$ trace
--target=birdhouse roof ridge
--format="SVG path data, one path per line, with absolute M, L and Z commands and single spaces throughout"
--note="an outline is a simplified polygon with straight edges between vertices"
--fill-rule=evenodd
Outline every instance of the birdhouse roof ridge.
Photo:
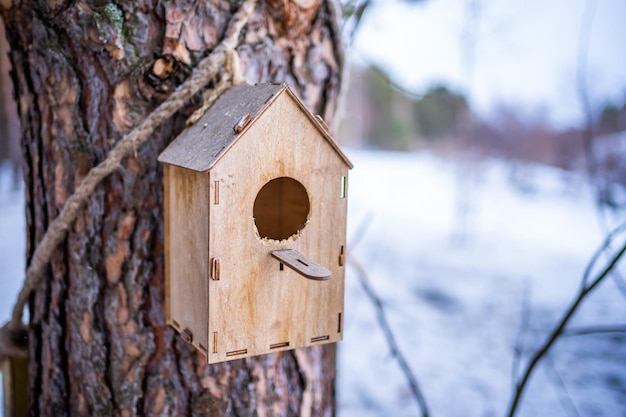
M 264 112 L 283 92 L 287 92 L 297 105 L 316 127 L 319 132 L 328 142 L 348 167 L 352 169 L 352 164 L 331 137 L 323 121 L 317 120 L 290 88 L 287 84 L 260 84 L 254 85 L 242 84 L 233 87 L 224 92 L 197 122 L 183 131 L 159 156 L 159 162 L 178 166 L 200 172 L 209 171 L 234 144 L 254 123 Z

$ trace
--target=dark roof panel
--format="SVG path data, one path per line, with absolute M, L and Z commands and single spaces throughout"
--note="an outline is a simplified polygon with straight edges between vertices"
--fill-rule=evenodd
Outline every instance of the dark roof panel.
M 315 125 L 323 136 L 331 145 L 350 169 L 352 164 L 329 135 L 324 126 L 307 110 L 305 106 L 289 88 L 286 84 L 258 84 L 254 86 L 242 84 L 226 90 L 197 122 L 182 132 L 160 155 L 158 159 L 160 162 L 178 166 L 201 172 L 209 171 L 213 165 L 247 128 L 280 93 L 287 91 L 297 104 Z M 250 120 L 241 131 L 235 132 L 234 128 L 246 115 L 250 115 Z
M 207 171 L 219 157 L 225 149 L 233 143 L 239 135 L 233 129 L 242 117 L 249 114 L 253 121 L 275 94 L 283 89 L 284 85 L 267 84 L 252 86 L 242 84 L 233 87 L 224 92 L 199 120 L 180 134 L 160 155 L 158 159 L 161 162 L 175 165 L 198 171 Z

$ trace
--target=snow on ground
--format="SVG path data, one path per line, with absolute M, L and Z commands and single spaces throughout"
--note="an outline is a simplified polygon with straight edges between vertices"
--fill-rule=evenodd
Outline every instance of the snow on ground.
M 10 318 L 13 305 L 24 277 L 25 261 L 25 222 L 23 189 L 15 185 L 12 176 L 12 170 L 9 164 L 0 162 L 0 327 Z M 0 389 L 0 404 L 4 394 Z M 0 417 L 3 416 L 3 410 L 0 406 Z M 0 384 L 2 379 L 0 373 Z
M 353 151 L 348 153 L 355 166 L 349 181 L 349 203 L 348 248 L 368 272 L 369 280 L 384 303 L 385 311 L 401 348 L 420 383 L 433 416 L 503 416 L 509 403 L 513 349 L 520 327 L 520 313 L 526 296 L 530 318 L 525 334 L 527 355 L 539 343 L 573 297 L 587 262 L 602 240 L 585 178 L 550 168 L 517 164 L 513 169 L 501 162 L 456 163 L 425 153 L 392 153 Z M 574 407 L 580 415 L 626 416 L 626 335 L 572 336 L 558 343 L 550 358 L 553 366 L 543 366 L 535 372 L 518 415 L 559 417 L 578 414 L 563 411 Z M 360 287 L 353 268 L 347 268 L 344 340 L 339 346 L 338 391 L 340 417 L 420 415 L 407 384 L 380 331 L 372 304 Z M 626 300 L 608 280 L 590 297 L 572 325 L 625 325 Z M 367 227 L 364 237 L 352 248 L 350 240 Z M 466 223 L 464 245 L 458 239 L 462 225 Z M 561 378 L 565 388 L 558 388 L 553 381 Z
M 370 281 L 384 303 L 385 311 L 401 348 L 423 388 L 433 417 L 463 416 L 474 417 L 503 416 L 510 397 L 513 348 L 520 330 L 520 311 L 526 297 L 530 318 L 525 334 L 527 354 L 539 343 L 574 295 L 587 262 L 603 237 L 598 226 L 585 178 L 554 169 L 519 163 L 513 168 L 497 161 L 468 164 L 454 162 L 426 153 L 400 153 L 365 151 L 348 151 L 356 167 L 350 174 L 348 244 L 354 243 L 352 255 L 366 267 Z M 557 417 L 577 414 L 563 411 L 574 406 L 580 415 L 626 417 L 626 335 L 571 336 L 557 343 L 548 363 L 537 370 L 524 397 L 520 415 Z M 386 344 L 376 320 L 375 311 L 359 285 L 353 268 L 347 267 L 344 341 L 339 344 L 338 397 L 339 417 L 412 416 L 420 415 L 406 382 Z M 24 223 L 22 190 L 12 189 L 7 170 L 0 167 L 0 322 L 7 320 L 23 275 Z M 626 302 L 609 279 L 594 293 L 574 320 L 573 326 L 625 324 Z M 566 389 L 556 387 L 554 381 L 560 378 Z M 366 233 L 355 243 L 359 229 Z
M 23 188 L 14 184 L 12 178 L 12 172 L 9 164 L 3 164 L 0 160 L 0 326 L 10 318 L 13 305 L 24 277 L 26 231 L 25 226 L 25 214 Z

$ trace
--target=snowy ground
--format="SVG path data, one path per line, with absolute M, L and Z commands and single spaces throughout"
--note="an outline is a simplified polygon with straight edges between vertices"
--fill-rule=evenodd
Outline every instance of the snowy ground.
M 537 345 L 576 292 L 586 263 L 602 239 L 585 179 L 545 167 L 518 164 L 514 170 L 497 161 L 471 165 L 446 161 L 428 154 L 348 152 L 355 165 L 349 183 L 349 238 L 368 224 L 367 232 L 351 253 L 367 270 L 372 285 L 383 300 L 386 313 L 401 348 L 423 388 L 432 416 L 504 416 L 510 395 L 513 349 L 520 327 L 520 315 L 525 293 L 530 317 L 526 338 L 528 350 Z M 572 336 L 558 343 L 551 356 L 553 366 L 543 366 L 534 374 L 520 411 L 523 416 L 626 416 L 626 335 Z M 347 274 L 344 340 L 339 346 L 338 394 L 341 417 L 420 415 L 407 385 L 383 338 L 371 303 L 359 285 L 353 268 Z M 590 297 L 571 325 L 625 324 L 626 300 L 608 280 Z M 460 225 L 467 222 L 465 244 L 458 244 Z M 554 384 L 560 377 L 565 388 Z
M 553 169 L 529 165 L 518 165 L 514 171 L 500 162 L 485 162 L 471 166 L 448 161 L 426 153 L 417 154 L 347 151 L 355 166 L 349 177 L 349 245 L 361 229 L 366 231 L 351 253 L 367 269 L 370 281 L 381 298 L 400 347 L 420 382 L 433 417 L 462 416 L 503 416 L 510 396 L 513 349 L 520 329 L 520 311 L 526 294 L 530 316 L 525 337 L 528 350 L 541 341 L 575 293 L 586 263 L 602 239 L 585 179 Z M 551 357 L 553 366 L 541 366 L 532 379 L 520 411 L 522 416 L 626 416 L 626 335 L 570 336 L 557 344 Z M 405 380 L 387 346 L 376 321 L 375 311 L 359 285 L 353 268 L 347 268 L 344 341 L 339 344 L 338 395 L 340 417 L 394 416 L 419 416 Z M 11 189 L 6 169 L 0 168 L 0 295 L 0 323 L 9 318 L 11 306 L 23 275 L 24 228 L 22 191 Z M 572 326 L 626 324 L 626 301 L 609 279 L 591 296 L 573 322 Z M 459 241 L 460 230 L 465 230 L 464 244 Z M 555 385 L 559 377 L 564 387 Z

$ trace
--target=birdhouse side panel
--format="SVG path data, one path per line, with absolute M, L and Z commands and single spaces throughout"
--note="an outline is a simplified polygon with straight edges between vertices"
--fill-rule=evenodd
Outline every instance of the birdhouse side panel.
M 344 290 L 344 264 L 340 255 L 345 254 L 346 199 L 342 192 L 342 177 L 347 178 L 347 166 L 309 118 L 287 94 L 277 98 L 210 171 L 211 196 L 219 195 L 219 201 L 210 203 L 211 234 L 209 248 L 211 259 L 219 259 L 221 270 L 220 280 L 209 280 L 209 313 L 210 363 L 341 340 Z M 272 257 L 272 251 L 294 249 L 330 270 L 332 275 L 328 281 L 315 281 L 308 279 Z M 254 215 L 255 202 L 261 195 L 261 190 L 274 180 L 284 181 L 284 186 L 268 194 L 270 199 L 278 199 L 279 216 L 271 216 L 271 210 L 261 210 Z M 293 234 L 284 239 L 284 231 L 301 215 L 302 207 L 306 207 L 305 218 L 293 229 Z M 269 236 L 262 235 L 262 224 L 267 211 Z M 277 218 L 283 219 L 288 225 L 272 226 Z M 302 192 L 290 180 L 301 184 Z M 276 230 L 280 237 L 272 236 Z
M 166 311 L 168 322 L 171 325 L 197 348 L 206 352 L 208 339 L 207 328 L 208 294 L 207 282 L 209 265 L 208 260 L 208 243 L 209 231 L 207 206 L 209 198 L 208 193 L 209 183 L 207 174 L 193 171 L 169 165 L 165 169 L 166 193 L 165 217 L 166 221 Z

